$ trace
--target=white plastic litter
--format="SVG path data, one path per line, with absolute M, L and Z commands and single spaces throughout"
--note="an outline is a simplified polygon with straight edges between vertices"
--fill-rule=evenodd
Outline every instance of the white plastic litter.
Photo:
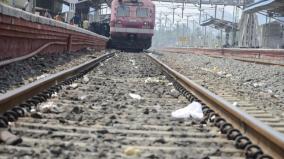
M 176 98 L 181 94 L 175 89 L 171 89 L 170 94 L 171 95 Z
M 133 59 L 128 60 L 131 62 L 134 67 L 136 64 L 135 60 Z
M 260 82 L 256 83 L 253 83 L 253 86 L 256 87 L 261 87 L 265 85 L 264 83 Z
M 233 106 L 238 106 L 238 103 L 237 102 L 233 102 Z
M 226 73 L 223 71 L 219 71 L 218 70 L 217 75 L 222 76 L 224 76 Z
M 86 99 L 87 97 L 87 95 L 83 95 L 78 98 L 82 101 Z
M 171 116 L 174 118 L 191 118 L 199 120 L 203 118 L 204 116 L 203 112 L 202 111 L 202 107 L 200 103 L 198 102 L 192 102 L 192 103 L 185 107 L 177 110 L 171 113 Z
M 149 77 L 147 78 L 146 78 L 144 82 L 147 84 L 150 83 L 158 83 L 161 81 L 158 79 L 153 77 Z
M 170 83 L 167 84 L 167 86 L 172 86 L 174 84 L 170 82 Z
M 73 83 L 70 85 L 69 86 L 74 89 L 78 87 L 78 84 L 77 83 Z
M 50 101 L 51 102 L 42 103 L 41 106 L 40 104 L 38 108 L 40 112 L 45 113 L 53 112 L 52 111 L 52 110 L 57 108 L 57 107 L 54 103 Z
M 48 74 L 42 74 L 41 76 L 37 76 L 36 79 L 38 80 L 46 77 L 50 75 Z
M 29 111 L 32 113 L 35 113 L 36 111 L 37 110 L 33 108 Z
M 227 78 L 232 77 L 232 74 L 227 74 L 225 75 Z
M 54 93 L 50 96 L 53 98 L 59 97 L 58 96 L 57 92 Z
M 87 75 L 86 74 L 83 78 L 83 82 L 86 83 L 90 82 L 89 81 L 89 79 Z
M 141 100 L 143 98 L 141 96 L 137 94 L 129 93 L 130 94 L 128 95 L 134 99 Z

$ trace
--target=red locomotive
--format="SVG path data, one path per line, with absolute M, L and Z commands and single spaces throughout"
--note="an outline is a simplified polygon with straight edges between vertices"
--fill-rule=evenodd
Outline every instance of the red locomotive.
M 125 50 L 135 50 L 139 51 L 150 48 L 151 46 L 152 37 L 154 32 L 155 16 L 155 6 L 151 0 L 112 0 L 111 11 L 110 27 L 111 47 L 113 48 Z

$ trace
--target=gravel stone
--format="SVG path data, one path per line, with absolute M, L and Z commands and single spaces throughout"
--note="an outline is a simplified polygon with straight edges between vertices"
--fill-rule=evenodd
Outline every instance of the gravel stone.
M 201 85 L 206 88 L 213 87 L 212 91 L 224 88 L 230 88 L 238 97 L 247 101 L 263 109 L 284 120 L 283 114 L 281 114 L 284 110 L 284 70 L 282 66 L 264 65 L 251 63 L 239 61 L 227 58 L 216 58 L 203 55 L 171 53 L 163 52 L 156 56 L 161 60 L 170 66 L 191 79 L 200 81 Z
M 199 126 L 201 123 L 193 123 L 189 120 L 178 121 L 171 118 L 171 112 L 189 104 L 189 100 L 179 94 L 178 98 L 169 95 L 174 88 L 171 81 L 167 80 L 158 66 L 149 58 L 143 54 L 125 53 L 119 53 L 114 56 L 89 72 L 87 73 L 89 79 L 88 83 L 84 83 L 84 77 L 73 82 L 80 84 L 74 89 L 70 89 L 66 85 L 57 93 L 56 97 L 48 99 L 48 102 L 53 102 L 62 112 L 57 114 L 53 113 L 42 113 L 42 119 L 30 118 L 31 117 L 19 118 L 20 122 L 11 126 L 11 130 L 22 136 L 24 144 L 32 145 L 27 149 L 44 150 L 38 158 L 106 158 L 110 159 L 123 158 L 131 158 L 123 152 L 128 147 L 132 147 L 136 151 L 127 153 L 137 154 L 136 158 L 163 158 L 167 159 L 176 158 L 186 158 L 195 159 L 210 156 L 219 149 L 221 145 L 227 148 L 234 149 L 234 143 L 229 141 L 224 144 L 208 144 L 208 142 L 219 142 L 219 139 L 226 139 L 226 137 L 219 134 L 216 127 L 209 124 L 205 127 Z M 138 94 L 143 98 L 139 100 L 133 99 L 128 93 Z M 234 154 L 234 152 L 226 152 L 221 150 L 219 157 Z M 18 154 L 18 148 L 7 155 L 12 158 Z M 199 135 L 205 136 L 201 138 L 207 142 L 194 142 Z M 86 99 L 82 101 L 78 98 L 83 95 L 87 95 Z M 243 153 L 237 152 L 236 156 L 244 158 Z M 75 143 L 70 146 L 65 146 L 69 143 Z M 151 82 L 145 82 L 149 77 Z M 32 139 L 30 142 L 24 139 Z M 36 141 L 37 145 L 33 146 Z
M 39 54 L 25 60 L 17 62 L 0 67 L 0 95 L 5 93 L 8 91 L 19 87 L 50 75 L 63 70 L 67 68 L 70 68 L 103 54 L 105 52 L 98 52 L 87 50 L 81 50 L 83 51 L 69 53 L 53 54 Z

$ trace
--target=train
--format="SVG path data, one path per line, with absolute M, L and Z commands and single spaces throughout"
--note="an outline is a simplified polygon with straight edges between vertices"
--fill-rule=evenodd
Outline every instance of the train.
M 122 50 L 130 50 L 141 51 L 147 49 L 151 47 L 152 39 L 153 34 L 154 36 L 155 16 L 155 7 L 154 3 L 150 0 L 113 0 L 111 4 L 111 13 L 109 25 L 110 29 L 110 36 L 109 47 Z

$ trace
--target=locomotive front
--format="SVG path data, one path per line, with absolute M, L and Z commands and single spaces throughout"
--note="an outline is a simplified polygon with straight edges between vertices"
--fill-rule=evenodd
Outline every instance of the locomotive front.
M 151 46 L 152 37 L 154 32 L 155 16 L 155 6 L 151 0 L 113 0 L 112 2 L 111 13 L 110 30 L 111 42 L 111 46 L 118 49 L 132 49 L 141 50 L 150 48 Z

